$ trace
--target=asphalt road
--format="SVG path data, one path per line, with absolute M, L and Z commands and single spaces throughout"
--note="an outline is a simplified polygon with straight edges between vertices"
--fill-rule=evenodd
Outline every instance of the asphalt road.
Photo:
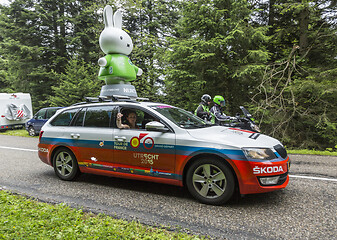
M 199 203 L 189 195 L 186 189 L 174 186 L 84 174 L 76 182 L 67 182 L 59 180 L 54 173 L 53 168 L 41 162 L 37 155 L 37 139 L 0 135 L 0 188 L 36 198 L 43 201 L 54 203 L 64 202 L 72 206 L 95 212 L 103 212 L 118 218 L 129 220 L 136 220 L 146 224 L 157 226 L 163 225 L 173 229 L 179 229 L 195 234 L 205 235 L 211 238 L 224 239 L 337 239 L 337 157 L 292 155 L 291 176 L 290 182 L 286 189 L 266 194 L 247 195 L 242 198 L 222 206 L 210 206 Z

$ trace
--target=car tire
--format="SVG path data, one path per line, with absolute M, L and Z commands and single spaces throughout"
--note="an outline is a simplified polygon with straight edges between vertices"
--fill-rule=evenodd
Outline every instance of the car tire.
M 202 203 L 214 205 L 221 205 L 227 202 L 232 196 L 234 192 L 235 186 L 235 180 L 232 172 L 226 164 L 225 160 L 212 157 L 205 157 L 197 160 L 188 168 L 186 176 L 186 184 L 189 191 L 196 199 Z
M 29 136 L 36 136 L 36 134 L 35 130 L 33 126 L 31 126 L 28 128 L 28 132 Z
M 53 156 L 53 165 L 55 173 L 60 179 L 68 181 L 74 180 L 79 174 L 80 173 L 77 161 L 75 156 L 72 151 L 66 148 L 61 148 L 56 150 L 55 154 Z

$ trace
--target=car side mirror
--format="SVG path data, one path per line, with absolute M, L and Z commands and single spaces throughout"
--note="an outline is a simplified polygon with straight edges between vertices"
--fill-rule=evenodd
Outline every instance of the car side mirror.
M 167 132 L 168 130 L 169 129 L 165 127 L 165 125 L 159 122 L 155 121 L 152 121 L 150 122 L 145 125 L 145 129 L 149 131 L 154 131 Z

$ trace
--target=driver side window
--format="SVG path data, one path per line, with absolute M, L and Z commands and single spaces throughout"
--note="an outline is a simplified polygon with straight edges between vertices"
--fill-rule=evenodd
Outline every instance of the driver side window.
M 148 122 L 155 121 L 160 121 L 159 119 L 148 113 L 136 108 L 132 108 L 124 107 L 119 109 L 118 113 L 116 115 L 116 126 L 119 128 L 123 128 L 138 129 L 145 130 L 145 126 Z M 118 116 L 122 116 L 120 120 L 119 120 Z M 120 113 L 121 115 L 118 114 Z
M 36 115 L 36 119 L 41 120 L 45 118 L 46 109 L 43 109 L 39 111 Z

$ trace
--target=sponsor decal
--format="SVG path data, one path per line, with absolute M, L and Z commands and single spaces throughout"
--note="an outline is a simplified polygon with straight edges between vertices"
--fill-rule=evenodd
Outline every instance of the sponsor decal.
M 127 150 L 128 143 L 127 142 L 123 142 L 115 141 L 114 144 L 114 149 L 119 150 Z
M 129 173 L 137 175 L 148 176 L 152 176 L 161 178 L 172 179 L 181 179 L 181 175 L 178 175 L 173 173 L 167 172 L 163 172 L 156 170 L 155 171 L 152 167 L 149 169 L 138 169 L 123 167 L 119 167 L 108 165 L 104 165 L 86 162 L 78 162 L 79 166 L 82 167 L 87 167 L 96 169 L 100 169 L 119 173 Z M 153 158 L 157 158 L 156 156 L 152 156 Z
M 243 135 L 243 132 L 234 130 L 231 132 L 234 134 L 240 135 Z M 232 130 L 232 129 L 231 128 L 231 130 Z
M 152 138 L 148 137 L 144 140 L 143 144 L 146 149 L 152 149 L 154 145 L 154 140 Z
M 249 138 L 256 140 L 260 135 L 259 133 L 254 133 L 250 135 Z
M 24 111 L 22 110 L 18 110 L 17 113 L 17 117 L 19 118 L 23 118 L 24 114 Z
M 140 137 L 135 137 L 131 138 L 130 143 L 133 148 L 138 148 L 140 144 L 140 140 L 146 136 L 147 135 L 149 134 L 140 133 L 139 136 Z
M 126 93 L 136 93 L 136 90 L 135 89 L 127 88 L 123 88 L 123 92 Z
M 140 144 L 140 139 L 137 137 L 133 137 L 130 142 L 130 143 L 133 148 L 138 148 L 138 147 Z
M 155 160 L 159 160 L 159 155 L 157 154 L 153 154 L 137 153 L 133 153 L 133 157 L 137 159 L 140 159 L 141 160 L 141 164 L 149 164 L 153 165 L 154 161 Z
M 259 167 L 257 166 L 253 168 L 253 172 L 254 174 L 258 174 L 275 173 L 279 173 L 284 171 L 282 167 L 283 166 L 277 166 L 263 167 Z
M 50 151 L 46 148 L 38 148 L 38 151 L 41 152 L 47 153 Z
M 101 141 L 99 144 L 100 147 L 103 147 L 104 145 L 104 141 Z
M 249 133 L 255 133 L 255 132 L 247 130 L 236 128 L 228 128 L 231 130 L 244 132 Z
M 78 165 L 84 167 L 82 166 L 87 167 L 89 167 L 93 164 L 86 162 L 78 162 Z
M 91 160 L 95 162 L 99 161 L 94 157 L 91 157 Z
M 158 144 L 154 145 L 155 148 L 168 149 L 173 149 L 176 147 L 173 145 L 165 145 Z
M 138 148 L 140 144 L 142 139 L 149 134 L 140 133 L 138 137 L 135 137 L 131 138 L 130 143 L 133 148 Z M 148 137 L 144 139 L 143 144 L 144 148 L 148 149 L 148 150 L 153 148 L 154 144 L 154 140 L 150 137 Z
M 21 104 L 19 107 L 17 106 L 13 103 L 5 105 L 7 108 L 5 110 L 5 115 L 3 115 L 6 119 L 11 121 L 13 120 L 15 121 L 22 120 L 30 118 L 31 114 L 30 110 L 28 108 L 25 104 Z

